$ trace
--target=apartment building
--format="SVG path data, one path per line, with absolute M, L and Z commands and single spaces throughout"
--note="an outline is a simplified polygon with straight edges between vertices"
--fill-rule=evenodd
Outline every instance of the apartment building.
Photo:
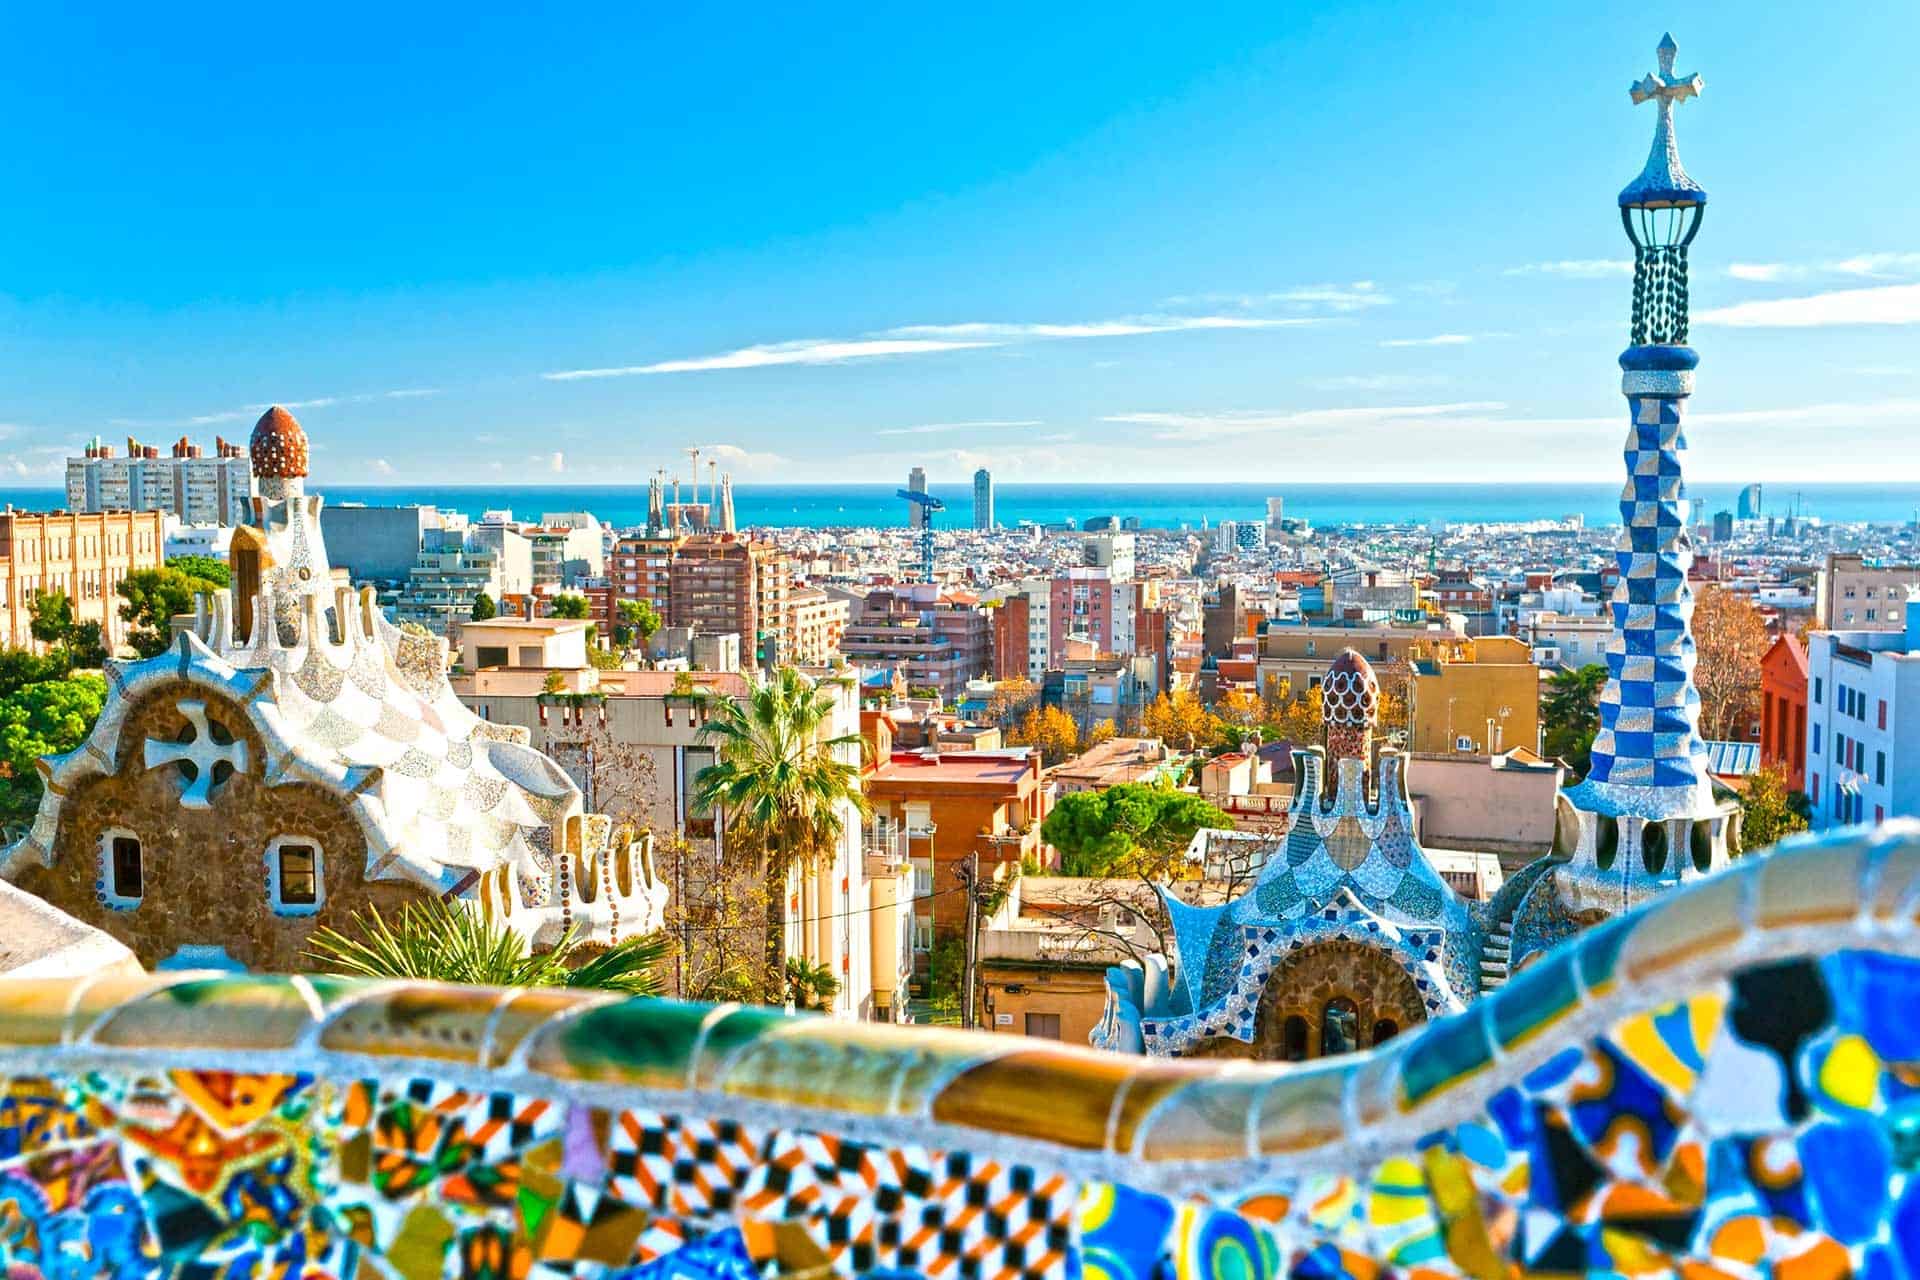
M 845 598 L 833 596 L 817 588 L 795 588 L 789 594 L 787 608 L 788 653 L 784 656 L 787 661 L 799 666 L 827 666 L 840 655 L 842 642 L 850 617 L 849 603 Z
M 59 592 L 69 598 L 76 623 L 98 622 L 109 653 L 119 650 L 127 628 L 119 613 L 118 584 L 129 574 L 163 565 L 166 514 L 160 510 L 38 514 L 0 510 L 0 646 L 44 649 L 31 635 L 32 607 L 36 593 Z
M 1907 587 L 1920 587 L 1920 564 L 1891 564 L 1866 561 L 1861 555 L 1850 553 L 1830 553 L 1816 580 L 1816 622 L 1823 628 L 1844 631 L 1903 631 Z
M 1805 789 L 1812 805 L 1811 826 L 1816 830 L 1862 822 L 1880 823 L 1891 817 L 1920 815 L 1920 773 L 1895 768 L 1895 762 L 1920 759 L 1920 600 L 1901 602 L 1902 630 L 1842 630 L 1810 632 L 1807 641 L 1808 710 L 1804 759 Z
M 608 560 L 607 577 L 614 589 L 616 601 L 641 601 L 650 604 L 664 620 L 668 616 L 672 560 L 683 539 L 680 535 L 668 533 L 621 536 L 615 540 Z
M 675 552 L 668 570 L 668 624 L 687 627 L 695 633 L 731 633 L 739 635 L 742 661 L 747 667 L 776 666 L 787 662 L 787 607 L 790 590 L 790 562 L 776 546 L 723 532 L 688 536 Z
M 910 689 L 926 687 L 936 690 L 944 704 L 958 702 L 969 680 L 988 673 L 993 661 L 991 625 L 986 613 L 972 604 L 944 598 L 933 584 L 913 584 L 869 592 L 861 601 L 859 613 L 850 619 L 840 640 L 840 651 L 851 664 L 898 672 Z
M 96 439 L 86 447 L 82 457 L 66 460 L 67 507 L 76 513 L 91 514 L 120 511 L 156 511 L 170 514 L 187 524 L 239 526 L 250 521 L 254 488 L 250 458 L 244 446 L 216 437 L 215 453 L 209 456 L 183 436 L 163 456 L 159 449 L 128 437 L 125 456 L 116 456 L 114 449 Z
M 1412 752 L 1499 755 L 1514 747 L 1539 748 L 1540 673 L 1525 642 L 1514 637 L 1483 637 L 1414 648 L 1412 662 L 1409 748 Z
M 1789 790 L 1806 791 L 1806 746 L 1809 703 L 1808 655 L 1805 643 L 1793 634 L 1777 637 L 1761 660 L 1762 713 L 1761 718 L 1760 759 L 1762 766 L 1782 770 Z

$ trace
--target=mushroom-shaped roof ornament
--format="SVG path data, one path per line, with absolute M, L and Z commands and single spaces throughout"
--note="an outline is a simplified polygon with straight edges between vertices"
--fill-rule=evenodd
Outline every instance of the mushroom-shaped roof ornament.
M 1379 699 L 1379 683 L 1366 658 L 1352 648 L 1345 648 L 1334 658 L 1321 685 L 1323 722 L 1329 727 L 1370 728 L 1376 721 Z
M 278 480 L 303 478 L 307 475 L 309 452 L 307 436 L 293 415 L 281 406 L 273 405 L 259 418 L 251 434 L 249 448 L 252 469 L 255 477 Z

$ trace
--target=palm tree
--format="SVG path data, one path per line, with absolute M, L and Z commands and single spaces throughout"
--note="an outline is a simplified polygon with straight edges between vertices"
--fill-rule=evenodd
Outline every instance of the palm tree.
M 357 921 L 362 938 L 350 937 L 328 928 L 315 934 L 310 955 L 327 971 L 361 977 L 418 979 L 491 986 L 595 988 L 629 995 L 652 996 L 664 993 L 656 968 L 668 955 L 668 943 L 656 934 L 626 940 L 577 965 L 572 962 L 579 945 L 570 930 L 548 951 L 530 954 L 525 940 L 511 929 L 458 902 L 439 899 L 404 907 L 391 924 L 372 906 Z
M 722 698 L 703 690 L 698 695 L 710 715 L 700 732 L 701 741 L 715 745 L 716 760 L 694 778 L 693 804 L 722 814 L 727 824 L 723 858 L 737 865 L 748 861 L 768 889 L 768 959 L 774 972 L 784 972 L 786 883 L 792 868 L 809 869 L 831 855 L 843 832 L 847 810 L 863 815 L 870 810 L 861 790 L 858 765 L 839 758 L 841 748 L 862 746 L 859 734 L 827 735 L 836 701 L 833 694 L 792 668 L 783 668 L 744 699 Z
M 823 1010 L 828 1009 L 841 990 L 841 984 L 828 965 L 809 961 L 800 956 L 792 956 L 786 960 L 786 982 L 789 995 L 795 1005 L 802 1009 Z

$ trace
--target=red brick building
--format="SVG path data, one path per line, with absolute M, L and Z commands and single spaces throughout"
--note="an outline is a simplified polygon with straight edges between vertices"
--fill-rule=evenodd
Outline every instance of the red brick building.
M 1777 767 L 1784 773 L 1789 787 L 1797 792 L 1806 790 L 1805 759 L 1808 707 L 1808 656 L 1802 641 L 1790 634 L 1777 637 L 1761 661 L 1762 692 L 1760 750 L 1762 767 Z

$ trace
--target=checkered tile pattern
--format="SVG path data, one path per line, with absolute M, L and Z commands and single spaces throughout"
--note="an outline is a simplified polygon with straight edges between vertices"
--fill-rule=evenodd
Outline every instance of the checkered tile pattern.
M 1686 576 L 1693 557 L 1688 531 L 1690 504 L 1685 495 L 1680 459 L 1685 442 L 1681 424 L 1683 396 L 1629 396 L 1633 422 L 1625 453 L 1628 478 L 1620 504 L 1624 525 L 1617 556 L 1621 576 L 1612 600 L 1613 630 L 1607 653 L 1608 681 L 1600 703 L 1601 725 L 1592 750 L 1590 779 L 1619 786 L 1695 789 L 1706 780 L 1707 752 L 1698 732 L 1699 698 L 1693 679 L 1695 652 L 1690 626 L 1693 602 Z

